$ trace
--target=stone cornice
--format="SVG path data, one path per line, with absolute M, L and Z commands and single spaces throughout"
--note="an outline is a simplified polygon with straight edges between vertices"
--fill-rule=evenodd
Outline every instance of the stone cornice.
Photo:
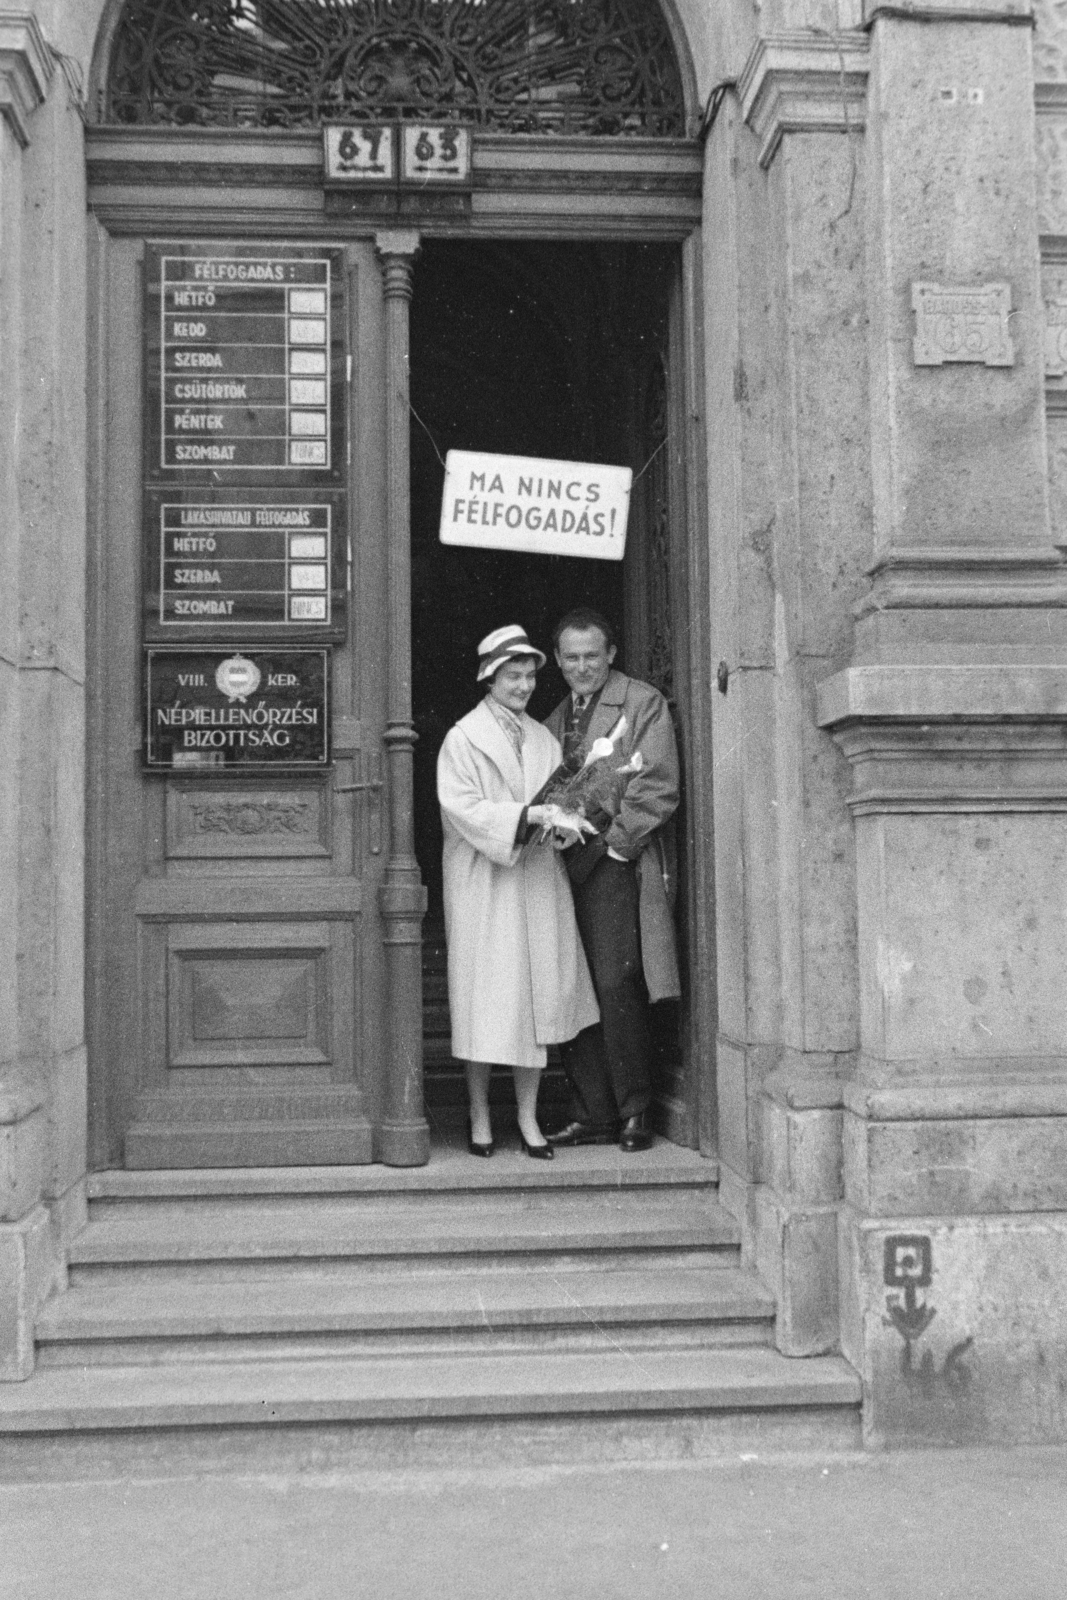
M 1019 25 L 1030 28 L 1034 25 L 1032 0 L 950 0 L 864 0 L 863 14 L 865 26 L 870 27 L 879 19 L 912 22 Z
M 832 729 L 856 722 L 971 723 L 1019 720 L 1067 724 L 1067 666 L 1041 664 L 968 666 L 932 664 L 928 665 L 870 665 L 850 667 L 818 685 L 818 724 Z
M 1067 1062 L 1060 1058 L 990 1058 L 968 1063 L 957 1059 L 945 1063 L 945 1075 L 932 1079 L 908 1072 L 919 1064 L 905 1061 L 881 1062 L 864 1058 L 859 1072 L 843 1089 L 847 1111 L 874 1121 L 911 1121 L 1067 1116 Z
M 847 803 L 854 818 L 907 814 L 1052 813 L 1062 818 L 1067 811 L 1067 668 L 1057 665 L 931 666 L 864 666 L 850 668 L 818 685 L 818 725 L 828 729 L 852 768 L 853 791 Z
M 784 134 L 796 132 L 855 132 L 864 129 L 866 117 L 866 88 L 869 65 L 869 43 L 865 33 L 852 31 L 833 33 L 810 30 L 768 35 L 755 43 L 737 85 L 743 116 L 760 140 L 759 163 L 769 167 Z
M 25 148 L 29 143 L 28 120 L 33 111 L 45 100 L 54 69 L 51 53 L 33 12 L 0 12 L 0 113 L 5 117 L 21 147 Z
M 1061 116 L 1067 111 L 1067 82 L 1036 80 L 1035 85 L 1035 108 L 1038 115 Z
M 1067 569 L 1062 552 L 1053 546 L 1028 548 L 956 547 L 929 547 L 888 551 L 867 570 L 874 580 L 871 591 L 852 608 L 857 618 L 896 609 L 1067 607 Z

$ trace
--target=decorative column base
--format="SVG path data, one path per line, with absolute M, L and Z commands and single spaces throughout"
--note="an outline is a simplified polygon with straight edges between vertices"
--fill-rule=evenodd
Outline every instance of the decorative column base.
M 26 1379 L 34 1369 L 34 1330 L 41 1305 L 64 1279 L 64 1246 L 85 1224 L 84 1151 L 61 1122 L 65 1089 L 62 1072 L 53 1072 L 56 1087 L 50 1097 L 39 1062 L 0 1069 L 0 1382 Z M 57 1150 L 70 1149 L 70 1172 L 55 1168 Z M 84 1097 L 78 1100 L 76 1084 L 73 1109 L 84 1131 Z M 70 1065 L 69 1058 L 61 1058 L 59 1066 Z M 81 1052 L 72 1052 L 76 1065 Z
M 838 1212 L 841 1195 L 842 1082 L 833 1069 L 836 1059 L 831 1057 L 825 1071 L 783 1064 L 763 1084 L 761 1138 L 761 1182 L 755 1191 L 755 1265 L 778 1299 L 776 1345 L 786 1356 L 805 1356 L 837 1351 L 840 1341 L 838 1285 Z
M 422 1022 L 422 960 L 421 923 L 427 907 L 427 894 L 415 865 L 405 873 L 402 869 L 391 871 L 379 892 L 379 904 L 385 927 L 384 939 L 390 1028 L 390 1057 L 384 1110 L 377 1129 L 377 1160 L 392 1166 L 416 1166 L 429 1162 L 430 1138 L 423 1103 Z
M 52 1227 L 48 1212 L 43 1205 L 38 1205 L 17 1222 L 0 1224 L 0 1381 L 24 1380 L 33 1373 L 35 1356 L 34 1333 L 38 1312 L 59 1279 L 63 1268 L 56 1257 Z
M 840 1213 L 840 1277 L 842 1288 L 842 1350 L 865 1380 L 865 1439 L 872 1447 L 1065 1442 L 1067 1435 L 1067 1318 L 1060 1287 L 1067 1278 L 1067 1213 L 870 1217 L 847 1205 Z
M 839 1234 L 843 1350 L 866 1380 L 868 1439 L 876 1445 L 1067 1441 L 1067 1310 L 1060 1287 L 1067 1277 L 1067 933 L 1063 888 L 1067 867 L 1067 670 L 1059 666 L 928 666 L 852 668 L 821 686 L 819 714 L 853 765 L 863 1044 L 856 1076 L 844 1086 L 844 1192 Z
M 380 1124 L 378 1130 L 378 1160 L 383 1164 L 398 1167 L 415 1167 L 428 1164 L 430 1154 L 430 1137 L 428 1124 L 424 1122 L 402 1125 Z

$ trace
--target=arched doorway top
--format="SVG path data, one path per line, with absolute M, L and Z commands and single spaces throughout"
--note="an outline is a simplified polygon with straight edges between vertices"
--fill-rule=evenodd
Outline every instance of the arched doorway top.
M 670 29 L 657 0 L 125 0 L 111 38 L 102 118 L 111 124 L 202 127 L 301 128 L 332 120 L 452 119 L 501 133 L 679 137 L 686 133 L 685 83 Z

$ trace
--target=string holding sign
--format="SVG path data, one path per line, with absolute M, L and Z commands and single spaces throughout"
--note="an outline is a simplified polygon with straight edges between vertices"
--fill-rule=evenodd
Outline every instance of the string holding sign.
M 633 473 L 626 467 L 450 450 L 447 455 L 439 540 L 445 544 L 607 560 L 623 559 Z

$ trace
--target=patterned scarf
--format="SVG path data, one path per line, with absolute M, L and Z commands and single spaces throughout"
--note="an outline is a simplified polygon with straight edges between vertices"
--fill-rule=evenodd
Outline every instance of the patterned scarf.
M 525 731 L 522 717 L 516 715 L 489 694 L 486 698 L 486 704 L 511 743 L 521 764 L 522 758 L 522 749 L 525 736 Z

